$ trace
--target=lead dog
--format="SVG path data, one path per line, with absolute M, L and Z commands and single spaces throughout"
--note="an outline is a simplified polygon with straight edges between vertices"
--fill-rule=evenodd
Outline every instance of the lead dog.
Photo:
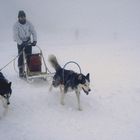
M 11 95 L 12 91 L 11 86 L 11 82 L 8 82 L 8 81 L 0 71 L 0 96 L 3 98 L 0 98 L 5 100 L 7 105 L 9 105 L 10 104 L 9 99 Z
M 90 83 L 89 72 L 86 76 L 81 73 L 77 73 L 73 71 L 64 69 L 61 67 L 57 61 L 56 57 L 54 55 L 50 55 L 49 57 L 49 61 L 54 69 L 55 69 L 56 72 L 54 76 L 53 77 L 52 86 L 51 84 L 50 90 L 51 92 L 52 87 L 59 87 L 60 89 L 61 95 L 61 99 L 60 101 L 63 106 L 64 104 L 64 98 L 65 94 L 69 91 L 75 91 L 77 97 L 78 105 L 78 109 L 81 110 L 82 110 L 80 102 L 80 91 L 82 90 L 88 95 L 90 91 L 91 91 L 89 85 Z

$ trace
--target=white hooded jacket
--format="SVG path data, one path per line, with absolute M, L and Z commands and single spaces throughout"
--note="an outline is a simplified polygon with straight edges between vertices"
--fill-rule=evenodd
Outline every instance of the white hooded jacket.
M 33 25 L 32 25 L 27 19 L 25 24 L 21 24 L 17 21 L 14 25 L 13 29 L 14 37 L 14 41 L 16 41 L 18 45 L 20 45 L 24 42 L 22 41 L 27 41 L 28 39 L 32 37 L 33 42 L 34 41 L 37 41 L 37 35 Z

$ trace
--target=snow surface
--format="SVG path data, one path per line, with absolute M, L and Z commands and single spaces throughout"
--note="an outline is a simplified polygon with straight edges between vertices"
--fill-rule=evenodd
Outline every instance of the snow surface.
M 29 83 L 24 80 L 18 78 L 18 74 L 14 70 L 13 64 L 9 65 L 4 69 L 2 71 L 9 81 L 12 81 L 12 86 L 13 92 L 11 98 L 11 103 L 7 111 L 5 110 L 0 103 L 0 139 L 3 140 L 64 140 L 70 140 L 74 139 L 85 140 L 138 140 L 140 139 L 140 113 L 139 109 L 140 103 L 140 85 L 139 87 L 140 79 L 140 67 L 139 63 L 140 59 L 139 53 L 140 49 L 139 45 L 134 43 L 116 43 L 92 44 L 76 43 L 72 44 L 65 44 L 57 45 L 53 43 L 44 43 L 40 44 L 43 51 L 46 62 L 49 68 L 52 72 L 54 71 L 48 63 L 47 58 L 49 54 L 54 54 L 57 56 L 58 60 L 63 67 L 67 61 L 73 60 L 77 62 L 81 67 L 83 73 L 86 74 L 89 72 L 91 77 L 91 92 L 88 96 L 82 92 L 81 95 L 81 102 L 83 111 L 77 111 L 77 101 L 74 93 L 67 93 L 65 100 L 65 106 L 61 105 L 59 100 L 60 98 L 59 89 L 53 89 L 51 93 L 49 91 L 49 83 L 41 80 L 36 80 L 32 83 Z M 7 43 L 1 44 L 3 47 L 3 51 L 0 56 L 1 62 L 0 67 L 2 67 L 18 54 L 13 42 L 9 47 Z M 73 68 L 78 71 L 75 65 Z M 13 49 L 8 49 L 12 46 Z
M 11 104 L 7 110 L 4 109 L 0 100 L 0 140 L 86 140 L 140 140 L 140 112 L 139 108 L 140 104 L 140 33 L 140 20 L 139 16 L 140 10 L 140 0 L 73 0 L 69 1 L 63 0 L 11 0 L 13 1 L 5 0 L 0 2 L 0 17 L 1 21 L 0 28 L 0 69 L 17 55 L 17 50 L 16 43 L 13 42 L 12 28 L 17 19 L 17 14 L 19 10 L 25 10 L 27 17 L 34 25 L 37 31 L 38 37 L 38 44 L 42 49 L 47 65 L 52 72 L 54 72 L 47 60 L 50 54 L 55 54 L 59 62 L 63 67 L 66 62 L 73 60 L 77 62 L 81 67 L 83 73 L 85 74 L 90 73 L 92 91 L 88 96 L 82 92 L 81 95 L 81 104 L 84 111 L 77 111 L 77 101 L 74 93 L 68 93 L 65 99 L 65 106 L 61 105 L 59 100 L 60 98 L 59 89 L 54 89 L 50 94 L 49 89 L 49 83 L 45 81 L 36 80 L 32 83 L 29 83 L 19 78 L 17 73 L 14 69 L 14 65 L 12 63 L 2 70 L 3 73 L 8 80 L 12 82 L 12 86 L 13 92 L 10 100 Z M 76 71 L 79 71 L 76 65 L 70 65 L 66 68 L 72 68 Z

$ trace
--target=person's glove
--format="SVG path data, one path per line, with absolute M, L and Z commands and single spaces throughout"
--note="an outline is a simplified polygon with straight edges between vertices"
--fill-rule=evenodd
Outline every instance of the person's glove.
M 23 42 L 21 43 L 23 44 L 19 45 L 22 50 L 27 46 L 28 46 L 28 42 Z
M 38 41 L 33 41 L 32 46 L 36 46 L 37 42 Z

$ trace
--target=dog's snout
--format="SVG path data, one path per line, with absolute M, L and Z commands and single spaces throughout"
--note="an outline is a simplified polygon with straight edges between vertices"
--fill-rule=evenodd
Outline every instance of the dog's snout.
M 87 90 L 90 92 L 91 90 L 92 89 Z
M 7 102 L 7 105 L 10 105 L 10 102 Z

